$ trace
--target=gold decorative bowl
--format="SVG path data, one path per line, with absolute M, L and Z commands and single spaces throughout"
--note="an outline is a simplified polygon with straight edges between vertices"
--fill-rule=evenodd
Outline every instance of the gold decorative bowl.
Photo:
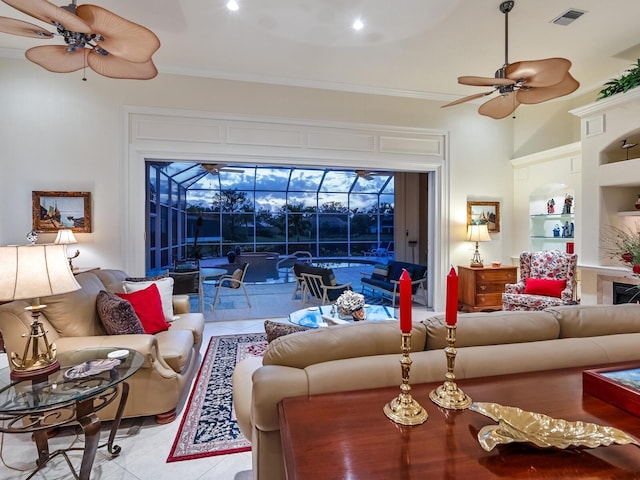
M 489 425 L 482 428 L 478 433 L 478 440 L 484 450 L 491 451 L 496 445 L 517 442 L 531 443 L 537 447 L 546 448 L 551 447 L 563 449 L 574 447 L 585 447 L 592 448 L 617 444 L 633 444 L 640 446 L 639 440 L 617 428 L 579 421 L 573 422 L 561 419 L 555 419 L 544 414 L 529 412 L 516 407 L 503 406 L 496 403 L 482 403 L 478 402 L 471 405 L 469 409 L 495 420 L 499 425 Z

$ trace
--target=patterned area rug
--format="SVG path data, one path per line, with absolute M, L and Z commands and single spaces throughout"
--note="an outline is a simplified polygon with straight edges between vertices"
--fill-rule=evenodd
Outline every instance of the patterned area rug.
M 267 346 L 265 333 L 256 333 L 212 337 L 206 351 L 176 437 L 166 462 L 172 462 L 247 451 L 251 449 L 250 443 L 239 430 L 232 404 L 232 374 L 236 363 L 249 356 L 262 356 Z

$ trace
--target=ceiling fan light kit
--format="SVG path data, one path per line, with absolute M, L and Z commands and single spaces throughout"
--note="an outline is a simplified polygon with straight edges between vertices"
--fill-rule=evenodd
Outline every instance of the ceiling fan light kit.
M 26 58 L 49 71 L 57 73 L 69 73 L 88 67 L 97 73 L 110 78 L 147 80 L 155 77 L 158 72 L 151 58 L 160 46 L 160 41 L 152 31 L 143 26 L 123 18 L 99 6 L 86 4 L 77 6 L 75 0 L 67 6 L 59 7 L 46 0 L 2 0 L 6 4 L 55 28 L 56 32 L 52 33 L 36 25 L 12 18 L 0 17 L 0 32 L 41 39 L 51 39 L 59 35 L 63 38 L 65 45 L 38 46 L 28 49 L 25 53 Z
M 579 87 L 579 82 L 568 73 L 572 63 L 568 59 L 558 57 L 536 60 L 515 62 L 510 64 L 508 60 L 508 14 L 514 8 L 515 1 L 505 1 L 500 4 L 499 8 L 505 17 L 505 64 L 497 70 L 494 77 L 462 76 L 458 78 L 458 83 L 463 85 L 493 87 L 493 90 L 467 96 L 442 106 L 447 107 L 456 105 L 497 93 L 497 96 L 489 100 L 479 107 L 478 112 L 483 115 L 496 119 L 504 118 L 512 114 L 520 104 L 537 104 L 572 93 Z

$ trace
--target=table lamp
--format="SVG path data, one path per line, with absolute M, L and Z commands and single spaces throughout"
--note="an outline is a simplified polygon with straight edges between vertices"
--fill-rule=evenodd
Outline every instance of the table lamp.
M 67 245 L 74 244 L 78 243 L 71 229 L 59 229 L 54 244 Z M 80 252 L 76 250 L 74 255 L 70 257 L 67 257 L 69 265 L 72 270 L 77 267 L 73 267 L 72 262 L 73 259 L 79 256 Z
M 475 251 L 473 257 L 472 257 L 470 266 L 473 268 L 483 268 L 483 263 L 482 259 L 480 256 L 478 246 L 478 242 L 491 241 L 491 239 L 488 232 L 488 228 L 486 224 L 473 224 L 468 226 L 466 241 L 475 242 Z
M 35 381 L 59 369 L 60 365 L 56 358 L 56 347 L 48 341 L 43 325 L 39 319 L 40 313 L 47 305 L 40 305 L 40 297 L 66 293 L 80 289 L 69 266 L 65 245 L 37 244 L 22 246 L 0 246 L 0 301 L 10 301 L 22 299 L 31 299 L 32 305 L 24 308 L 31 313 L 32 319 L 29 332 L 23 335 L 27 340 L 22 357 L 13 351 L 10 355 L 10 360 L 13 367 L 11 374 L 12 379 L 30 379 Z

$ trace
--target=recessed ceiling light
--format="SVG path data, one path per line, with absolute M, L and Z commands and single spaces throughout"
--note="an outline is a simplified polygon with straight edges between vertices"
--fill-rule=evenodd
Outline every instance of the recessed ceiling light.
M 353 22 L 352 27 L 355 30 L 361 30 L 364 26 L 364 25 L 361 19 L 359 18 Z
M 226 5 L 228 9 L 232 11 L 236 11 L 239 10 L 239 6 L 236 0 L 229 0 Z

